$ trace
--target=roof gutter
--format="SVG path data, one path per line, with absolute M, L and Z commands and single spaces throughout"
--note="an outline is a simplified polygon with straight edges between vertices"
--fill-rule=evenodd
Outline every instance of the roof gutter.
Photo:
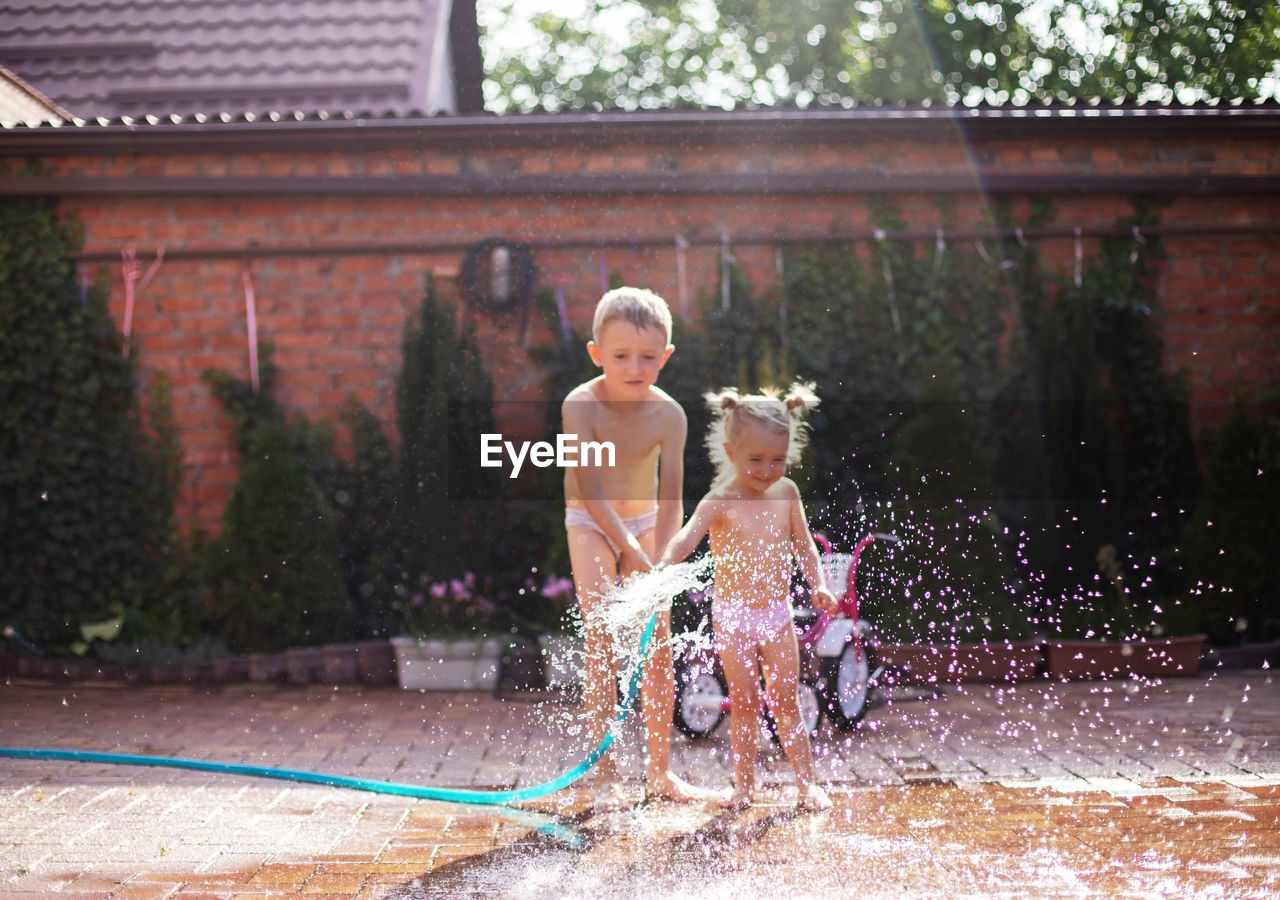
M 0 128 L 0 156 L 113 153 L 156 154 L 191 152 L 292 152 L 350 150 L 513 148 L 568 146 L 646 146 L 728 142 L 791 144 L 811 142 L 962 138 L 969 143 L 1026 139 L 1089 140 L 1115 137 L 1184 140 L 1188 138 L 1280 138 L 1280 105 L 1269 103 L 1249 106 L 1137 106 L 925 108 L 867 107 L 832 111 L 793 110 L 597 113 L 412 117 L 268 115 L 223 116 L 200 121 L 178 118 L 75 121 L 37 127 L 15 126 Z

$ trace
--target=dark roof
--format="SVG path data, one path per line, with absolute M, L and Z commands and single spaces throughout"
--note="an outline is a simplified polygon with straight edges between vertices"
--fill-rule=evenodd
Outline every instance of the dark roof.
M 402 115 L 453 110 L 448 40 L 451 0 L 17 0 L 0 6 L 0 61 L 60 106 L 83 119 L 230 113 L 275 110 L 311 113 L 357 109 Z

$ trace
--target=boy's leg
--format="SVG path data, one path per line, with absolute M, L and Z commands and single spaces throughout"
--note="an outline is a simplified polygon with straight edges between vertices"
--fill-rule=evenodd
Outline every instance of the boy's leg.
M 650 645 L 651 650 L 645 664 L 641 693 L 648 757 L 646 768 L 646 784 L 650 795 L 666 799 L 692 801 L 714 799 L 717 795 L 689 784 L 672 772 L 670 762 L 674 712 L 674 685 L 670 614 L 669 610 L 660 614 Z M 656 555 L 654 530 L 647 530 L 636 537 L 650 559 Z M 625 570 L 624 576 L 632 573 Z
M 584 704 L 589 720 L 589 746 L 593 749 L 604 736 L 615 714 L 617 669 L 611 638 L 601 616 L 600 601 L 614 584 L 617 568 L 616 559 L 610 546 L 602 534 L 590 528 L 568 527 L 567 533 L 574 584 L 583 622 L 585 667 L 583 687 Z M 601 782 L 619 782 L 621 778 L 615 754 L 611 749 L 598 763 L 595 777 Z
M 727 684 L 730 702 L 729 725 L 734 774 L 734 789 L 730 801 L 736 806 L 750 803 L 755 791 L 757 758 L 759 745 L 759 713 L 760 697 L 756 650 L 743 636 L 723 635 L 717 649 Z
M 760 645 L 762 668 L 765 679 L 765 698 L 776 722 L 778 738 L 795 775 L 800 806 L 810 809 L 825 809 L 831 805 L 825 793 L 813 780 L 813 760 L 811 742 L 800 713 L 798 701 L 799 659 L 797 641 L 794 628 L 789 625 Z

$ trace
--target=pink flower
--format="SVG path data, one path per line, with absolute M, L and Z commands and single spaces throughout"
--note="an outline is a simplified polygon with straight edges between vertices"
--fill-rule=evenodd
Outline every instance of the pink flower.
M 430 593 L 433 599 L 440 600 L 444 598 L 448 590 L 448 585 L 444 583 L 438 583 L 432 585 L 430 589 Z
M 552 599 L 567 595 L 573 590 L 573 582 L 571 578 L 551 576 L 546 581 L 543 586 L 542 591 L 543 595 Z

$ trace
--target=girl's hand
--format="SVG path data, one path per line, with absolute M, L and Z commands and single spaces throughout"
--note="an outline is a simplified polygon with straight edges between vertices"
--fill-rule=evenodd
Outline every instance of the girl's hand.
M 815 606 L 822 612 L 835 615 L 839 609 L 838 601 L 826 587 L 820 587 L 813 592 L 813 601 Z

